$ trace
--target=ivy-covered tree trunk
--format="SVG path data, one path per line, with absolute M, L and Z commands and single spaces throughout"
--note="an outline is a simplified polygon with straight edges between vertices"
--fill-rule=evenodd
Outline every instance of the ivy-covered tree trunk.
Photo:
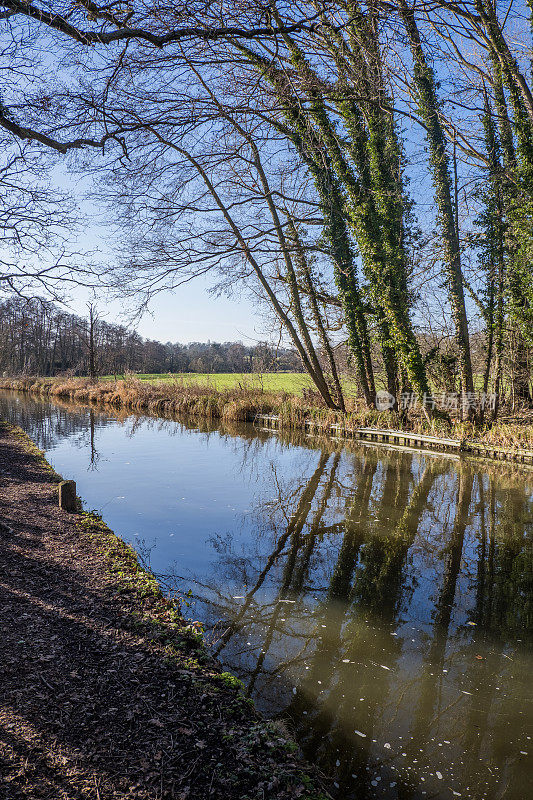
M 331 246 L 330 253 L 334 268 L 334 278 L 345 315 L 350 351 L 356 363 L 359 380 L 366 404 L 372 408 L 375 404 L 375 385 L 368 328 L 358 285 L 354 254 L 352 248 L 344 214 L 344 203 L 341 190 L 329 165 L 329 160 L 323 155 L 321 162 L 315 161 L 310 167 L 320 199 L 324 220 L 324 233 Z
M 430 391 L 418 342 L 410 321 L 407 291 L 407 261 L 403 244 L 405 240 L 403 225 L 404 194 L 402 185 L 398 142 L 394 128 L 384 113 L 374 112 L 367 119 L 373 121 L 369 134 L 365 129 L 357 105 L 348 99 L 352 92 L 348 86 L 338 89 L 336 103 L 344 119 L 351 141 L 347 146 L 359 173 L 355 174 L 348 162 L 327 111 L 321 91 L 321 82 L 298 46 L 289 36 L 284 35 L 293 63 L 305 88 L 310 120 L 316 126 L 322 148 L 326 149 L 332 165 L 348 196 L 345 213 L 362 258 L 363 266 L 376 316 L 389 393 L 397 395 L 399 366 L 404 366 L 411 383 L 420 398 Z M 373 55 L 377 57 L 379 46 L 373 33 Z M 378 95 L 384 94 L 382 82 L 378 76 Z
M 445 136 L 439 114 L 439 107 L 434 72 L 427 62 L 420 35 L 412 8 L 403 0 L 398 0 L 399 13 L 407 33 L 414 64 L 413 76 L 418 98 L 419 112 L 425 124 L 430 154 L 430 163 L 443 245 L 448 293 L 455 329 L 455 333 L 459 354 L 462 392 L 473 393 L 474 387 L 470 347 L 468 322 L 464 294 L 462 269 L 456 217 L 452 198 L 451 181 Z M 469 412 L 472 417 L 475 411 L 471 407 Z
M 486 363 L 483 380 L 483 393 L 488 394 L 493 357 L 495 353 L 495 369 L 494 390 L 496 394 L 495 409 L 497 413 L 501 380 L 503 333 L 503 296 L 507 257 L 505 244 L 506 226 L 504 204 L 504 169 L 501 162 L 501 146 L 489 99 L 485 92 L 484 103 L 483 125 L 486 154 L 488 163 L 487 178 L 483 194 L 484 208 L 477 222 L 482 230 L 482 238 L 480 244 L 479 261 L 484 273 L 485 286 L 484 293 L 484 313 L 487 329 L 487 346 Z
M 503 362 L 503 348 L 504 326 L 505 315 L 504 314 L 504 270 L 503 261 L 500 261 L 498 268 L 498 285 L 494 327 L 495 331 L 494 335 L 495 339 L 495 358 L 494 381 L 493 385 L 494 389 L 494 401 L 492 419 L 494 422 L 497 418 L 501 402 Z
M 494 97 L 497 121 L 497 129 L 492 136 L 495 143 L 499 139 L 501 158 L 500 164 L 489 161 L 489 165 L 494 177 L 498 191 L 499 203 L 499 212 L 502 229 L 498 247 L 494 328 L 494 377 L 493 382 L 494 402 L 491 421 L 497 420 L 502 400 L 502 385 L 505 318 L 504 299 L 508 262 L 512 259 L 514 247 L 509 234 L 508 225 L 505 219 L 506 212 L 516 200 L 516 185 L 510 177 L 516 172 L 516 153 L 511 125 L 505 96 L 501 64 L 493 52 L 492 57 L 492 86 Z M 490 152 L 490 143 L 486 150 Z
M 293 144 L 311 174 L 319 197 L 324 223 L 323 232 L 324 238 L 329 245 L 329 253 L 333 267 L 334 278 L 345 317 L 350 352 L 356 364 L 356 375 L 366 403 L 369 407 L 375 406 L 375 387 L 369 334 L 357 278 L 357 268 L 344 213 L 344 200 L 341 187 L 332 168 L 330 160 L 306 115 L 285 74 L 270 62 L 247 47 L 240 44 L 235 46 L 274 88 L 282 104 L 286 125 L 272 122 Z
M 492 53 L 493 81 L 498 112 L 501 117 L 500 128 L 502 135 L 504 162 L 508 173 L 503 183 L 508 221 L 509 260 L 506 277 L 507 296 L 509 303 L 509 317 L 519 329 L 525 346 L 533 344 L 533 124 L 524 106 L 521 95 L 517 89 L 506 65 L 499 62 L 496 53 Z M 508 91 L 513 114 L 512 126 L 508 119 L 504 90 L 504 84 Z
M 523 109 L 529 120 L 530 125 L 533 125 L 533 95 L 527 81 L 521 71 L 517 60 L 511 52 L 496 12 L 496 5 L 495 0 L 477 0 L 476 9 L 479 14 L 479 19 L 483 26 L 486 37 L 494 54 L 506 75 L 509 90 L 518 98 Z

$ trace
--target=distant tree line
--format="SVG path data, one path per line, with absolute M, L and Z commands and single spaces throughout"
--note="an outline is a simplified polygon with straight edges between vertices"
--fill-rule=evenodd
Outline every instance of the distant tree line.
M 0 304 L 0 372 L 6 375 L 31 374 L 53 376 L 60 374 L 87 375 L 123 374 L 128 371 L 145 373 L 185 372 L 208 373 L 232 372 L 241 373 L 264 371 L 301 371 L 301 363 L 296 351 L 286 348 L 275 348 L 266 343 L 247 346 L 239 342 L 217 343 L 213 342 L 181 344 L 143 339 L 137 332 L 120 325 L 108 323 L 99 318 L 93 307 L 89 308 L 88 318 L 84 318 L 64 311 L 50 301 L 10 298 Z

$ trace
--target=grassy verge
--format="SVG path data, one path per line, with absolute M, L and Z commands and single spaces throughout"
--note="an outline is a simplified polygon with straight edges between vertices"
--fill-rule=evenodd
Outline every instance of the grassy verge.
M 310 421 L 314 432 L 328 432 L 332 424 L 341 423 L 347 433 L 361 427 L 400 429 L 428 435 L 461 440 L 474 440 L 484 444 L 507 448 L 533 449 L 533 410 L 513 415 L 503 412 L 499 421 L 493 426 L 476 427 L 469 423 L 454 420 L 448 421 L 439 419 L 428 422 L 420 410 L 416 409 L 405 419 L 393 412 L 380 412 L 363 407 L 356 398 L 348 400 L 348 413 L 344 415 L 326 409 L 316 393 L 307 390 L 304 396 L 245 385 L 225 389 L 199 383 L 187 383 L 177 380 L 151 382 L 129 377 L 123 380 L 91 382 L 87 379 L 36 378 L 34 377 L 0 379 L 0 389 L 16 390 L 89 404 L 103 403 L 119 409 L 163 415 L 182 414 L 198 419 L 220 419 L 227 422 L 250 421 L 258 414 L 273 414 L 279 416 L 281 429 L 305 430 L 305 423 Z

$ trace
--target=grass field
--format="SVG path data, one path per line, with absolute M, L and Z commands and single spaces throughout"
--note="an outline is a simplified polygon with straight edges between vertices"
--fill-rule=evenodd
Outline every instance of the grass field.
M 309 376 L 305 373 L 277 372 L 279 373 L 215 373 L 211 374 L 197 373 L 158 373 L 135 374 L 134 377 L 138 380 L 152 384 L 175 382 L 190 386 L 199 386 L 211 388 L 217 390 L 231 390 L 235 388 L 261 389 L 265 391 L 282 392 L 300 397 L 305 389 L 317 390 Z M 354 379 L 345 377 L 341 381 L 346 397 L 354 397 L 358 395 L 357 385 Z M 478 393 L 482 391 L 483 375 L 474 375 L 475 388 Z M 383 378 L 379 374 L 375 376 L 377 389 L 386 388 Z M 106 375 L 99 379 L 103 381 L 115 380 L 115 375 Z M 124 375 L 116 375 L 117 379 L 124 379 Z
M 141 374 L 134 375 L 138 380 L 155 384 L 162 382 L 177 382 L 189 385 L 207 386 L 219 390 L 230 390 L 237 387 L 256 389 L 262 388 L 266 391 L 283 392 L 290 394 L 301 395 L 304 388 L 314 389 L 313 383 L 306 373 L 281 373 L 225 373 L 211 374 L 189 373 Z M 102 377 L 102 380 L 114 380 L 114 375 Z M 351 381 L 346 381 L 347 391 Z M 124 376 L 116 376 L 120 378 Z

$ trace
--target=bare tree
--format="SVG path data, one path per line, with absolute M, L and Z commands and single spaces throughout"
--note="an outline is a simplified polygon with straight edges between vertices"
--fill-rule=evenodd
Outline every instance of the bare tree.
M 344 409 L 335 345 L 346 342 L 365 403 L 373 405 L 377 378 L 384 377 L 391 394 L 412 389 L 422 398 L 429 393 L 428 370 L 448 361 L 447 382 L 465 393 L 473 393 L 476 364 L 470 349 L 479 327 L 487 352 L 481 369 L 483 388 L 502 387 L 502 331 L 509 330 L 516 345 L 516 374 L 523 371 L 521 396 L 530 397 L 532 329 L 533 103 L 523 55 L 507 32 L 508 20 L 520 23 L 522 11 L 512 5 L 502 14 L 494 3 L 424 2 L 305 3 L 295 8 L 249 3 L 214 8 L 189 3 L 170 8 L 157 1 L 110 8 L 85 1 L 74 8 L 2 0 L 3 18 L 18 53 L 31 53 L 33 36 L 43 36 L 51 58 L 70 65 L 63 84 L 49 81 L 49 64 L 21 60 L 19 76 L 0 110 L 0 125 L 12 142 L 26 140 L 60 154 L 72 153 L 76 166 L 104 179 L 105 195 L 120 216 L 121 250 L 136 248 L 135 258 L 120 258 L 119 281 L 142 305 L 155 293 L 209 271 L 217 274 L 221 291 L 236 290 L 267 303 L 329 407 Z M 495 109 L 494 146 L 501 147 L 499 225 L 493 227 L 500 264 L 490 272 L 499 287 L 492 294 L 481 252 L 488 236 L 471 235 L 485 200 L 480 190 L 494 164 L 484 131 L 487 103 Z M 413 235 L 413 205 L 406 186 L 411 173 L 421 194 L 433 193 L 432 209 L 424 211 L 426 250 Z M 454 320 L 455 354 L 449 354 L 448 315 Z M 424 350 L 436 329 L 433 347 Z

